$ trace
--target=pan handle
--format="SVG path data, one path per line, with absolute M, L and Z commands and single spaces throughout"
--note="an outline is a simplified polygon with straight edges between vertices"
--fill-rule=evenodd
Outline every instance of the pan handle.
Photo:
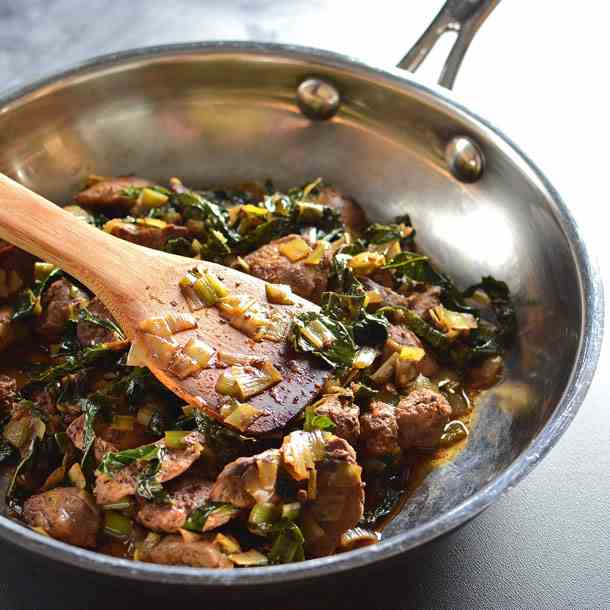
M 398 67 L 413 72 L 417 70 L 442 35 L 449 31 L 456 32 L 457 37 L 446 60 L 438 80 L 439 84 L 449 89 L 453 87 L 454 82 L 466 52 L 474 36 L 484 21 L 501 0 L 447 0 L 445 4 L 430 25 L 410 50 L 398 64 Z

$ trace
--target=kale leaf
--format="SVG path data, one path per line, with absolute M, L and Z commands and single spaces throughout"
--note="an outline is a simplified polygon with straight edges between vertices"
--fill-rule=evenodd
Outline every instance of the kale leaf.
M 516 335 L 517 325 L 516 313 L 514 305 L 512 301 L 509 289 L 505 282 L 497 280 L 491 276 L 485 276 L 480 283 L 470 287 L 464 292 L 464 296 L 471 297 L 477 290 L 481 290 L 489 297 L 492 309 L 495 316 L 498 329 L 497 336 L 498 342 L 505 347 L 510 345 Z
M 43 280 L 36 280 L 31 288 L 27 288 L 19 294 L 15 310 L 12 316 L 11 320 L 19 320 L 30 317 L 40 311 L 41 305 L 41 297 L 44 292 L 52 283 L 63 275 L 63 271 L 55 266 L 51 271 Z
M 350 332 L 344 323 L 323 313 L 311 312 L 305 312 L 296 315 L 293 321 L 292 332 L 292 341 L 294 349 L 301 353 L 311 353 L 319 357 L 333 368 L 341 371 L 350 368 L 356 353 L 357 347 Z M 311 332 L 309 325 L 313 322 L 332 337 L 328 344 L 318 345 L 305 335 Z
M 216 516 L 222 515 L 229 519 L 239 513 L 240 509 L 230 504 L 221 502 L 214 502 L 210 501 L 192 511 L 182 527 L 188 530 L 198 532 L 202 532 L 208 519 L 213 515 Z
M 102 318 L 91 313 L 88 309 L 83 307 L 79 311 L 79 320 L 95 325 L 115 333 L 121 340 L 125 340 L 125 335 L 119 326 L 113 321 L 109 319 Z

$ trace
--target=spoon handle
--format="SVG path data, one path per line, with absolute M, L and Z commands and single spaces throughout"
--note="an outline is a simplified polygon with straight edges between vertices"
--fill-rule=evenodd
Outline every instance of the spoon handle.
M 134 298 L 138 291 L 145 289 L 147 270 L 141 266 L 152 268 L 155 253 L 143 247 L 118 239 L 83 222 L 51 202 L 0 173 L 0 237 L 26 251 L 44 260 L 55 264 L 80 281 L 106 302 L 121 301 Z

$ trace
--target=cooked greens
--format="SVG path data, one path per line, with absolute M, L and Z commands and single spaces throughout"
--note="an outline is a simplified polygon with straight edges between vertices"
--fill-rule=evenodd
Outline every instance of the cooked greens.
M 319 178 L 283 193 L 270 182 L 197 190 L 172 177 L 167 188 L 136 177 L 105 178 L 96 176 L 65 210 L 106 232 L 137 243 L 195 259 L 179 285 L 191 311 L 183 317 L 151 318 L 141 330 L 169 343 L 175 333 L 197 330 L 197 317 L 213 306 L 252 344 L 255 356 L 219 351 L 198 337 L 188 337 L 172 355 L 171 374 L 218 373 L 213 382 L 219 405 L 185 404 L 145 368 L 127 365 L 138 360 L 121 329 L 90 292 L 63 271 L 44 261 L 36 262 L 33 281 L 6 304 L 8 315 L 0 343 L 7 360 L 0 378 L 0 463 L 10 471 L 9 513 L 37 531 L 72 544 L 143 561 L 219 568 L 260 566 L 300 561 L 376 542 L 377 535 L 359 528 L 381 528 L 406 499 L 411 471 L 434 456 L 437 449 L 466 441 L 474 394 L 502 377 L 502 355 L 517 334 L 517 317 L 507 284 L 489 276 L 463 291 L 415 243 L 416 232 L 407 214 L 385 223 L 367 223 L 358 205 Z M 299 380 L 299 359 L 312 359 L 329 374 L 315 401 L 286 425 L 283 437 L 247 437 L 248 423 L 263 414 L 269 417 L 286 397 L 280 382 L 290 370 Z M 262 301 L 236 294 L 198 263 L 201 259 L 218 262 L 266 280 Z M 267 363 L 257 350 L 266 340 L 286 341 L 285 363 Z M 317 302 L 318 307 L 287 317 L 285 308 L 295 304 L 295 295 Z M 270 389 L 264 401 L 261 387 Z

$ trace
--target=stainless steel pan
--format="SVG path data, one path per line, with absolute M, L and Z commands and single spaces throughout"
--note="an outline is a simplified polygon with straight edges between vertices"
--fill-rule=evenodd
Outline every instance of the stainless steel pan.
M 445 88 L 425 85 L 403 70 L 375 68 L 336 54 L 292 46 L 227 42 L 149 48 L 99 58 L 0 98 L 0 170 L 54 201 L 67 201 L 88 173 L 113 174 L 132 172 L 163 181 L 176 174 L 193 186 L 272 177 L 281 188 L 322 176 L 359 200 L 371 219 L 384 220 L 408 211 L 420 231 L 418 243 L 465 286 L 488 274 L 507 280 L 516 297 L 521 338 L 508 359 L 506 380 L 482 400 L 467 448 L 452 462 L 430 473 L 375 547 L 303 563 L 259 569 L 220 571 L 144 564 L 103 556 L 49 539 L 1 516 L 0 535 L 21 546 L 62 562 L 108 574 L 145 581 L 214 587 L 249 587 L 293 582 L 363 566 L 403 553 L 453 529 L 478 514 L 525 476 L 558 439 L 577 411 L 592 378 L 600 350 L 603 320 L 601 281 L 568 209 L 540 171 L 506 136 L 455 100 Z M 497 1 L 449 1 L 400 66 L 415 70 L 440 34 L 451 29 L 459 33 L 439 81 L 450 88 L 470 39 Z

